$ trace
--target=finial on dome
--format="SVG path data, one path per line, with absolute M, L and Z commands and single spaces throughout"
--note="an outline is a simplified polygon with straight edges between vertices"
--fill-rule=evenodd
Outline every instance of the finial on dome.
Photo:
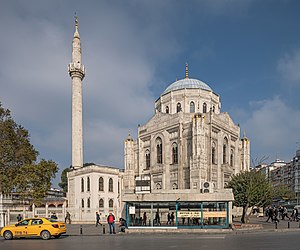
M 75 26 L 78 27 L 78 17 L 75 11 Z
M 186 65 L 186 72 L 185 77 L 186 79 L 189 78 L 188 73 L 188 63 L 186 63 L 185 67 Z

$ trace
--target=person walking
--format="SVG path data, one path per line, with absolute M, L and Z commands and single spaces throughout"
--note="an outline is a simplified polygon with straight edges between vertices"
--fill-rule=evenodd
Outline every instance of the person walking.
M 115 229 L 115 216 L 111 213 L 110 212 L 107 218 L 107 221 L 109 225 L 110 234 L 116 234 Z
M 19 222 L 23 219 L 21 214 L 18 214 L 17 219 L 18 223 Z
M 169 224 L 172 224 L 174 227 L 174 222 L 175 216 L 173 211 L 170 216 L 171 223 Z
M 287 217 L 290 221 L 290 217 L 288 215 L 288 211 L 286 207 L 284 206 L 282 210 L 282 220 L 286 219 L 284 218 Z
M 98 212 L 96 212 L 96 227 L 99 225 L 101 225 L 100 220 L 100 216 Z
M 266 222 L 270 222 L 269 221 L 270 218 L 273 223 L 273 221 L 274 211 L 272 207 L 270 205 L 267 209 L 266 215 L 269 217 L 267 218 Z
M 143 226 L 146 226 L 147 221 L 147 217 L 146 212 L 144 212 L 143 217 Z
M 71 223 L 71 216 L 69 212 L 67 211 L 65 219 L 65 223 L 67 223 L 67 220 L 70 225 Z

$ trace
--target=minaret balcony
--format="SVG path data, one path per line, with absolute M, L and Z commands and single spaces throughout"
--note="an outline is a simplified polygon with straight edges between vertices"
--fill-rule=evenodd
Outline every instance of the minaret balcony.
M 85 69 L 84 65 L 80 64 L 75 65 L 74 63 L 70 63 L 68 66 L 68 70 L 69 74 L 71 77 L 74 76 L 78 75 L 79 76 L 82 78 L 84 77 L 86 72 L 85 73 Z

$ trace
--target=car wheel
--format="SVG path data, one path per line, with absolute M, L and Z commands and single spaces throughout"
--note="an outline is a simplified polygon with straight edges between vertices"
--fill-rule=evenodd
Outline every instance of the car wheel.
M 61 235 L 59 234 L 60 235 L 56 235 L 53 237 L 57 239 L 58 237 L 59 239 Z
M 13 235 L 11 231 L 5 231 L 3 234 L 4 239 L 7 240 L 11 240 L 13 237 Z
M 51 235 L 49 231 L 45 230 L 43 231 L 42 231 L 40 235 L 43 240 L 49 240 L 51 237 Z

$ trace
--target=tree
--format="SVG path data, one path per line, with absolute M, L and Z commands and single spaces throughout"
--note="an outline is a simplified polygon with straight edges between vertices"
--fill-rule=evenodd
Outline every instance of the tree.
M 252 208 L 254 206 L 264 206 L 271 203 L 274 195 L 273 189 L 271 185 L 268 181 L 263 173 L 254 171 L 248 172 L 242 172 L 232 177 L 231 181 L 228 183 L 227 188 L 232 188 L 234 195 L 235 200 L 233 204 L 244 209 L 243 210 L 241 221 L 242 223 L 246 223 L 251 213 L 247 214 L 248 208 Z
M 67 173 L 71 171 L 71 168 L 66 168 L 62 171 L 61 176 L 61 181 L 58 185 L 60 186 L 58 187 L 61 187 L 65 193 L 68 191 L 68 184 Z
M 36 162 L 38 153 L 30 142 L 30 137 L 28 131 L 14 121 L 9 110 L 2 107 L 1 101 L 0 104 L 0 192 L 3 193 L 8 194 L 13 192 L 18 193 L 23 197 L 32 198 L 34 202 L 39 201 L 45 196 L 51 184 L 51 178 L 54 178 L 58 168 L 56 163 L 52 161 L 47 161 L 43 159 L 38 163 Z

